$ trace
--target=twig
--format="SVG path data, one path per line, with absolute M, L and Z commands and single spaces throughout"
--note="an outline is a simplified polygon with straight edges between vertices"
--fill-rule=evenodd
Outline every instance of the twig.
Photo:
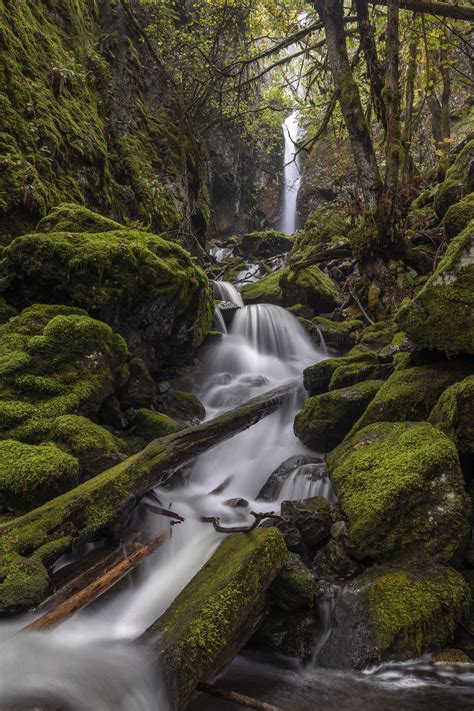
M 371 319 L 365 310 L 360 301 L 355 293 L 351 288 L 349 284 L 348 283 L 348 288 L 351 295 L 354 300 L 361 311 L 363 315 L 370 325 L 374 325 L 375 322 Z
M 219 688 L 205 682 L 200 682 L 197 686 L 197 690 L 210 695 L 237 703 L 244 707 L 254 709 L 257 711 L 286 711 L 283 709 L 259 700 L 234 691 Z
M 281 517 L 273 512 L 274 511 L 261 513 L 252 511 L 249 513 L 256 519 L 253 523 L 247 526 L 227 527 L 220 526 L 220 517 L 201 517 L 199 521 L 207 523 L 212 523 L 215 530 L 222 533 L 245 533 L 250 532 L 256 528 L 262 520 L 269 518 L 273 518 L 281 521 Z

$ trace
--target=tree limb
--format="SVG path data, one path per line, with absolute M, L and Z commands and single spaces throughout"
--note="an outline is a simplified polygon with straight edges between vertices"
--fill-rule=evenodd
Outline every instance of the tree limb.
M 406 10 L 417 12 L 425 13 L 436 16 L 456 19 L 470 21 L 474 21 L 474 8 L 464 5 L 458 5 L 442 2 L 435 2 L 431 0 L 400 0 L 400 8 Z M 368 0 L 371 5 L 381 5 L 386 6 L 389 0 Z
M 212 523 L 215 530 L 221 533 L 247 533 L 257 528 L 261 521 L 270 518 L 281 520 L 281 517 L 273 512 L 257 512 L 251 511 L 250 513 L 255 519 L 253 523 L 246 526 L 228 527 L 220 526 L 220 517 L 201 517 L 200 520 L 207 523 Z
M 198 691 L 239 704 L 244 707 L 254 709 L 257 711 L 284 711 L 283 709 L 259 700 L 237 692 L 225 689 L 219 688 L 205 682 L 201 682 L 197 686 Z

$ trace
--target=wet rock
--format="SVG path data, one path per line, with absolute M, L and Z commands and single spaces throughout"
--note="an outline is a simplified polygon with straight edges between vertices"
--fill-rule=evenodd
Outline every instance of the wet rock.
M 257 500 L 272 501 L 276 500 L 284 484 L 294 471 L 299 467 L 309 464 L 314 464 L 318 469 L 318 475 L 323 469 L 326 473 L 326 467 L 321 461 L 315 457 L 307 455 L 295 455 L 286 460 L 272 473 L 267 481 L 258 494 Z
M 410 659 L 432 650 L 444 647 L 452 638 L 457 624 L 469 608 L 469 590 L 461 575 L 449 567 L 436 565 L 425 567 L 376 567 L 349 583 L 337 597 L 334 613 L 334 625 L 331 634 L 318 656 L 318 662 L 324 666 L 335 668 L 362 668 L 385 661 Z
M 272 602 L 278 607 L 283 610 L 292 611 L 304 609 L 310 609 L 314 606 L 317 589 L 315 576 L 305 565 L 300 556 L 295 553 L 288 552 L 282 568 L 273 582 L 270 591 Z
M 205 415 L 205 408 L 197 396 L 190 392 L 178 391 L 170 389 L 162 396 L 158 400 L 158 404 L 164 413 L 173 418 L 186 423 L 195 423 L 203 419 Z
M 334 321 L 318 316 L 311 321 L 320 331 L 323 337 L 325 343 L 328 348 L 340 352 L 346 352 L 356 344 L 359 335 L 363 327 L 363 322 L 358 320 L 342 321 Z
M 343 540 L 331 540 L 317 552 L 313 560 L 311 567 L 316 576 L 325 580 L 340 581 L 353 577 L 359 569 L 359 565 L 349 555 L 342 541 Z
M 285 305 L 280 285 L 280 279 L 286 270 L 282 268 L 275 271 L 250 284 L 245 285 L 242 289 L 242 295 L 246 304 L 268 303 L 281 306 Z
M 289 656 L 300 658 L 310 658 L 322 633 L 321 625 L 313 613 L 307 612 L 287 612 L 278 608 L 272 608 L 269 612 L 253 638 L 254 643 Z
M 328 391 L 332 377 L 337 370 L 341 367 L 349 367 L 355 364 L 373 365 L 377 365 L 377 357 L 371 353 L 356 354 L 358 355 L 326 359 L 309 367 L 304 370 L 304 388 L 312 395 L 318 395 Z
M 225 324 L 228 328 L 231 325 L 235 314 L 241 307 L 233 302 L 222 301 L 218 303 L 218 308 L 221 314 Z
M 448 665 L 449 666 L 460 666 L 473 665 L 470 658 L 464 651 L 457 649 L 444 649 L 433 654 L 431 661 L 433 665 L 442 666 Z
M 428 423 L 379 423 L 366 427 L 347 439 L 329 455 L 327 461 L 332 481 L 348 524 L 349 534 L 359 556 L 385 560 L 389 557 L 424 557 L 443 562 L 449 561 L 465 539 L 469 528 L 470 507 L 463 480 L 456 450 L 452 442 L 440 431 Z
M 307 446 L 317 451 L 328 452 L 338 445 L 344 438 L 354 424 L 364 412 L 382 385 L 384 381 L 370 380 L 355 384 L 349 387 L 336 390 L 309 398 L 301 411 L 296 417 L 294 423 L 294 431 L 296 436 Z
M 370 380 L 385 380 L 392 374 L 394 366 L 392 362 L 380 363 L 371 364 L 361 363 L 355 363 L 342 365 L 335 370 L 331 378 L 329 386 L 330 391 L 351 386 L 357 383 Z
M 281 277 L 279 284 L 283 295 L 284 303 L 288 305 L 296 304 L 309 305 L 316 315 L 323 313 L 329 313 L 341 304 L 341 296 L 335 282 L 326 274 L 315 265 L 307 267 L 303 266 L 288 268 Z
M 232 508 L 248 508 L 249 504 L 249 503 L 246 499 L 242 498 L 232 498 L 234 499 L 229 499 L 223 502 L 223 504 Z
M 290 251 L 293 245 L 293 237 L 274 230 L 265 230 L 267 231 L 253 232 L 242 236 L 236 250 L 247 259 L 261 259 L 274 257 L 278 254 Z
M 329 536 L 331 527 L 330 506 L 328 500 L 321 496 L 316 496 L 308 499 L 296 501 L 283 501 L 281 507 L 281 516 L 295 527 L 301 536 L 303 542 L 311 552 L 314 550 L 320 542 Z

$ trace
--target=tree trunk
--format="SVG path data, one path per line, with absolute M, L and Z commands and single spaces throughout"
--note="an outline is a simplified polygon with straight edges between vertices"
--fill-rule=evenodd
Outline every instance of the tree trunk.
M 371 92 L 372 100 L 376 113 L 378 119 L 386 130 L 387 124 L 385 106 L 382 93 L 384 82 L 383 78 L 384 72 L 383 65 L 379 60 L 376 47 L 374 30 L 369 17 L 367 0 L 355 0 L 356 9 L 360 36 L 360 44 L 364 53 L 368 74 Z
M 299 384 L 295 381 L 252 400 L 238 408 L 212 420 L 153 441 L 139 453 L 61 496 L 26 514 L 0 526 L 0 610 L 37 604 L 45 597 L 49 584 L 47 569 L 62 554 L 90 539 L 119 521 L 124 522 L 139 500 L 152 488 L 169 479 L 183 466 L 200 454 L 249 427 L 273 412 L 297 390 Z
M 418 52 L 419 40 L 419 30 L 418 23 L 414 17 L 414 25 L 409 45 L 409 58 L 406 75 L 405 102 L 405 117 L 402 137 L 403 151 L 403 158 L 402 175 L 404 184 L 409 182 L 414 172 L 414 163 L 411 151 L 411 147 L 413 132 L 413 117 L 415 90 L 415 84 L 417 73 Z
M 400 9 L 409 10 L 437 16 L 468 21 L 470 22 L 474 21 L 474 8 L 464 4 L 465 5 L 443 2 L 437 2 L 430 0 L 400 0 Z M 390 0 L 367 0 L 372 5 L 382 5 L 387 6 Z

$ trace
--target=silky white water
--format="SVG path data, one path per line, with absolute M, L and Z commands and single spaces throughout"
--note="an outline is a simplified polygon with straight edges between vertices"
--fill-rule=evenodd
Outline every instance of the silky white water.
M 283 124 L 284 139 L 285 143 L 284 153 L 283 186 L 283 193 L 282 208 L 280 224 L 280 230 L 287 234 L 293 234 L 297 229 L 297 200 L 301 179 L 301 174 L 295 144 L 299 137 L 300 133 L 300 127 L 298 121 L 298 115 L 296 111 L 287 118 Z
M 102 603 L 83 611 L 51 633 L 11 637 L 11 629 L 4 627 L 0 641 L 0 704 L 61 704 L 73 709 L 108 711 L 167 711 L 166 697 L 153 662 L 136 640 L 147 627 L 163 613 L 191 578 L 200 569 L 223 539 L 223 535 L 199 520 L 201 516 L 220 516 L 222 525 L 250 522 L 249 510 L 268 510 L 268 503 L 254 500 L 272 472 L 287 458 L 307 451 L 293 435 L 293 418 L 304 396 L 300 391 L 284 406 L 249 429 L 200 456 L 186 472 L 187 483 L 173 490 L 161 488 L 154 490 L 165 508 L 170 506 L 187 520 L 172 528 L 172 538 L 143 563 L 133 584 Z M 212 418 L 272 388 L 301 376 L 303 369 L 322 358 L 297 320 L 282 308 L 269 305 L 246 306 L 237 311 L 230 329 L 205 353 L 201 379 L 196 391 L 206 407 L 206 418 Z M 167 519 L 148 513 L 143 525 L 145 538 L 170 527 Z M 233 508 L 225 502 L 236 497 L 249 501 L 248 508 Z M 235 302 L 236 295 L 229 284 L 218 287 Z M 292 493 L 299 496 L 300 490 L 296 485 Z

